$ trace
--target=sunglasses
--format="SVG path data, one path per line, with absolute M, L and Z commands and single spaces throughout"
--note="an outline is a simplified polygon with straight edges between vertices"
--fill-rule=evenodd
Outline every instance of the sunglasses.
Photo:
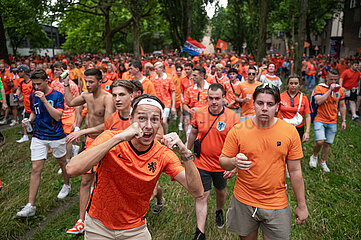
M 294 107 L 294 98 L 290 98 L 291 106 L 292 107 Z
M 256 73 L 248 73 L 248 75 L 256 75 Z
M 258 86 L 257 86 L 255 90 L 261 89 L 263 88 L 267 88 L 272 89 L 278 91 L 280 90 L 277 88 L 277 87 L 270 83 L 264 83 L 262 84 Z

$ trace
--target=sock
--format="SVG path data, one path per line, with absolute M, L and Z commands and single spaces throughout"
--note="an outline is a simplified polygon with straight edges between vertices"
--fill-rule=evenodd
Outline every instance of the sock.
M 321 163 L 325 163 L 326 161 L 326 159 L 321 158 Z

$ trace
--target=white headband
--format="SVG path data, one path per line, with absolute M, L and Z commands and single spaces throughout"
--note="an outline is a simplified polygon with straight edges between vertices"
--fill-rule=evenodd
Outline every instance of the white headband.
M 145 99 L 141 99 L 137 105 L 137 106 L 142 105 L 151 105 L 156 107 L 160 109 L 161 113 L 161 117 L 163 114 L 163 109 L 160 103 L 157 101 L 153 99 L 149 98 L 143 98 Z M 131 108 L 130 114 L 132 114 L 133 110 L 133 108 Z

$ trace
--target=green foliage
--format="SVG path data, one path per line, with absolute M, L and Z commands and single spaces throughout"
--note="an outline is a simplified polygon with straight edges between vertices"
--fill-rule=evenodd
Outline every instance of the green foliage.
M 4 22 L 4 26 L 6 33 L 15 52 L 23 40 L 30 39 L 33 48 L 50 47 L 50 40 L 42 29 L 42 25 L 39 24 L 44 18 L 44 14 L 46 7 L 46 1 L 38 0 L 28 0 L 30 1 L 22 0 L 18 1 L 14 0 L 0 0 L 0 7 L 5 10 L 2 13 L 2 17 Z

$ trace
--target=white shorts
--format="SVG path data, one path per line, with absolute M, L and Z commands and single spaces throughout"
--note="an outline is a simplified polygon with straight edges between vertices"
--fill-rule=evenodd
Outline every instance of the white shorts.
M 162 117 L 164 118 L 168 118 L 170 114 L 170 108 L 164 108 Z
M 66 155 L 66 145 L 65 138 L 57 140 L 42 140 L 35 137 L 32 137 L 31 146 L 30 144 L 31 154 L 31 161 L 35 161 L 40 160 L 47 159 L 47 155 L 50 147 L 52 149 L 52 153 L 55 158 L 60 158 Z

